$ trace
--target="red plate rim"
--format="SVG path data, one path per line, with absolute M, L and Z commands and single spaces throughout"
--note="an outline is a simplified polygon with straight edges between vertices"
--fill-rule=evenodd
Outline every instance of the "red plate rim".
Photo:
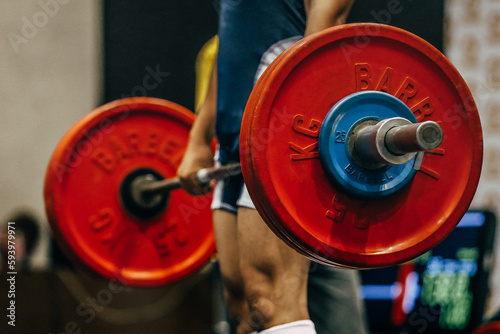
M 474 333 L 475 334 L 496 334 L 500 333 L 500 321 L 494 321 L 484 324 L 477 329 Z

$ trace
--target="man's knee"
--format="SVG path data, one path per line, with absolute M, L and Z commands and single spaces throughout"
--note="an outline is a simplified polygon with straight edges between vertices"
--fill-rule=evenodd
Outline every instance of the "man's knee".
M 271 279 L 260 273 L 250 273 L 245 270 L 243 275 L 245 283 L 245 295 L 247 304 L 249 308 L 249 313 L 247 321 L 248 321 L 252 328 L 260 330 L 267 327 L 268 324 L 272 322 L 276 314 L 276 308 L 280 301 L 280 296 L 278 291 L 273 288 L 273 283 Z
M 255 288 L 246 289 L 247 293 L 246 298 L 249 309 L 248 317 L 247 322 L 249 323 L 250 327 L 257 330 L 261 330 L 265 328 L 268 328 L 271 323 L 273 323 L 276 312 L 276 301 L 265 291 Z

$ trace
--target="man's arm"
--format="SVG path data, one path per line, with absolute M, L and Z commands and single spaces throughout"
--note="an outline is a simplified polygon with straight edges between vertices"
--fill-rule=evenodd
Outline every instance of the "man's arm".
M 307 17 L 307 21 L 305 34 L 306 36 L 333 26 L 345 23 L 346 19 L 355 0 L 304 0 Z
M 181 163 L 177 171 L 178 176 L 180 177 L 183 188 L 192 194 L 199 195 L 208 191 L 208 187 L 203 187 L 196 181 L 196 172 L 200 169 L 213 166 L 213 154 L 211 144 L 215 134 L 215 124 L 217 92 L 217 74 L 216 62 L 215 60 L 206 97 L 198 112 L 198 115 L 190 132 L 187 148 Z

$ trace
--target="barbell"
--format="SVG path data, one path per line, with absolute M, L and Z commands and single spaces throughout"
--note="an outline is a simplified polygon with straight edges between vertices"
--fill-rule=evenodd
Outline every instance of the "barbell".
M 460 74 L 440 52 L 419 37 L 398 28 L 377 24 L 352 24 L 332 28 L 304 38 L 282 53 L 261 76 L 249 97 L 243 118 L 240 139 L 240 163 L 198 172 L 200 182 L 242 173 L 250 195 L 259 213 L 272 231 L 291 247 L 314 261 L 344 268 L 374 268 L 393 265 L 413 259 L 436 245 L 452 231 L 470 205 L 479 180 L 482 161 L 482 134 L 478 113 L 471 94 Z M 211 194 L 195 197 L 176 189 L 181 186 L 175 174 L 183 155 L 194 116 L 189 110 L 169 101 L 143 97 L 119 100 L 100 107 L 75 124 L 58 144 L 47 168 L 44 193 L 47 214 L 53 231 L 63 250 L 81 266 L 108 278 L 120 278 L 129 284 L 147 286 L 170 283 L 193 273 L 211 257 L 215 249 L 210 210 Z

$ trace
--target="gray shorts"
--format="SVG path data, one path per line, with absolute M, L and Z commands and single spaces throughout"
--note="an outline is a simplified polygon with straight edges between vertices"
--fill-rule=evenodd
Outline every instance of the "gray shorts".
M 359 272 L 354 270 L 343 269 L 331 267 L 311 262 L 311 265 L 308 282 L 308 307 L 311 319 L 315 325 L 318 334 L 363 334 L 368 333 L 366 316 L 364 306 L 359 292 L 360 282 Z

